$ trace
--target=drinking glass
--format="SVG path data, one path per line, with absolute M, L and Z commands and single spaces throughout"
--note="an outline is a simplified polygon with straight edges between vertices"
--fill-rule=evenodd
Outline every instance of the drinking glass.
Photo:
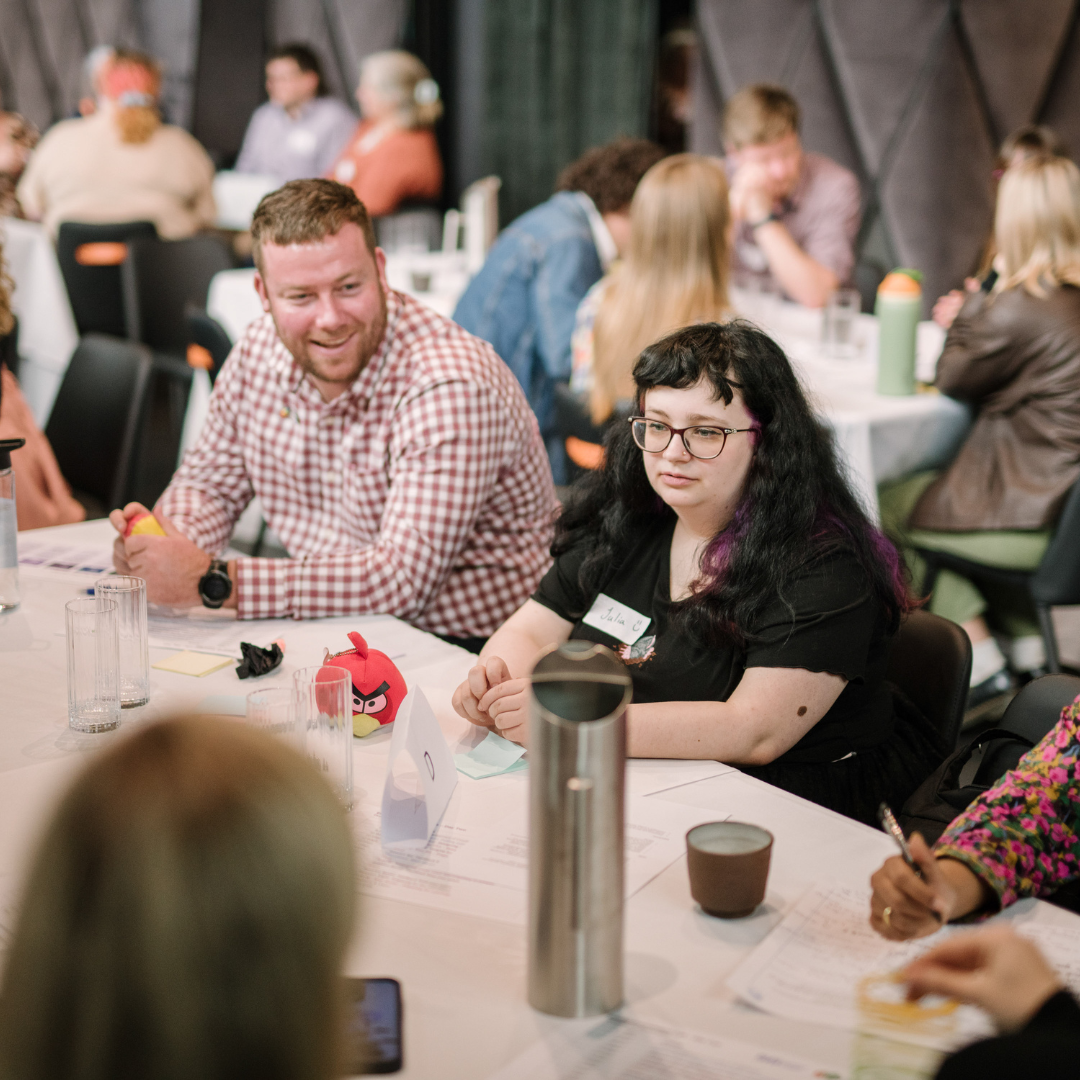
M 857 289 L 837 289 L 830 296 L 824 311 L 823 330 L 823 349 L 827 356 L 837 358 L 851 358 L 857 355 L 856 329 L 857 319 L 861 309 L 861 296 Z
M 108 575 L 95 582 L 95 595 L 117 602 L 118 609 L 120 701 L 123 709 L 145 705 L 149 698 L 149 669 L 146 584 L 143 579 L 134 576 Z
M 347 808 L 351 808 L 353 800 L 352 761 L 352 678 L 348 671 L 330 666 L 319 667 L 314 666 L 301 669 L 294 673 L 299 727 L 303 734 L 306 753 L 333 786 Z
M 95 596 L 71 600 L 65 605 L 66 625 L 69 724 L 72 729 L 84 732 L 102 732 L 117 728 L 120 720 L 120 702 L 118 606 L 115 600 Z
M 303 733 L 299 725 L 297 693 L 293 687 L 271 687 L 250 692 L 247 696 L 246 717 L 249 724 L 283 739 L 301 751 L 304 747 Z

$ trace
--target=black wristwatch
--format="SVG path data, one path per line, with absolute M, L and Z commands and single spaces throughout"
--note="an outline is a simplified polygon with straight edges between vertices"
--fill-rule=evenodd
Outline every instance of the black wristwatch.
M 759 228 L 771 222 L 780 221 L 779 217 L 771 211 L 768 215 L 756 222 L 747 222 L 748 226 L 751 231 L 755 231 Z
M 199 592 L 203 605 L 209 608 L 219 609 L 232 594 L 232 583 L 227 570 L 227 564 L 219 560 L 212 560 L 208 572 L 199 580 Z

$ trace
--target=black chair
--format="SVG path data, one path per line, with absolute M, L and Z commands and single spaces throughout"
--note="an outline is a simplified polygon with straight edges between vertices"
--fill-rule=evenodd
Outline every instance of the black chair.
M 233 343 L 223 326 L 205 311 L 194 307 L 189 307 L 186 314 L 188 349 L 188 363 L 193 366 L 204 366 L 195 363 L 192 354 L 192 345 L 206 352 L 211 365 L 207 370 L 212 384 L 215 382 L 217 375 L 232 349 Z
M 11 373 L 17 377 L 19 372 L 18 333 L 18 321 L 15 317 L 13 327 L 8 334 L 0 337 L 0 364 L 6 366 Z
M 975 582 L 983 581 L 1010 585 L 1027 590 L 1035 606 L 1046 655 L 1047 670 L 1053 674 L 1061 671 L 1057 640 L 1051 616 L 1051 606 L 1080 604 L 1080 480 L 1069 492 L 1056 526 L 1054 536 L 1037 569 L 1030 571 L 999 568 L 976 562 L 954 554 L 922 548 L 915 548 L 926 562 L 927 569 L 922 585 L 923 595 L 930 595 L 940 570 L 949 569 Z
M 572 392 L 565 382 L 556 382 L 554 389 L 554 414 L 556 433 L 562 439 L 567 455 L 567 479 L 571 483 L 586 472 L 598 467 L 603 458 L 603 443 L 608 427 L 613 423 L 623 423 L 630 414 L 625 408 L 617 409 L 603 425 L 597 425 L 593 422 L 588 405 Z
M 143 345 L 117 338 L 94 334 L 84 337 L 76 348 L 58 392 L 45 430 L 62 472 L 75 491 L 89 495 L 109 509 L 123 506 L 132 496 L 133 457 L 143 417 L 153 364 L 151 352 Z
M 959 625 L 924 610 L 914 610 L 904 618 L 891 646 L 886 677 L 914 703 L 937 729 L 950 753 L 955 749 L 965 709 L 971 676 L 972 652 L 970 639 Z
M 135 237 L 156 238 L 155 225 L 147 220 L 113 224 L 95 224 L 75 222 L 61 222 L 57 237 L 57 255 L 79 334 L 100 333 L 121 337 L 125 336 L 126 325 L 120 267 L 127 255 L 127 245 Z

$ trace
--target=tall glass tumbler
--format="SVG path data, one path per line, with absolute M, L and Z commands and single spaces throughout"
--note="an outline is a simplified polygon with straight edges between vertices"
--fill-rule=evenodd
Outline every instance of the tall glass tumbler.
M 111 575 L 98 579 L 95 585 L 95 595 L 117 602 L 118 616 L 121 707 L 125 709 L 145 705 L 149 699 L 149 669 L 146 583 L 142 578 L 120 575 Z
M 69 601 L 66 605 L 66 624 L 69 724 L 72 729 L 84 732 L 101 732 L 115 729 L 120 723 L 119 634 L 118 605 L 115 600 L 94 596 Z
M 293 674 L 297 697 L 298 725 L 303 734 L 305 752 L 333 786 L 347 809 L 353 805 L 352 752 L 352 680 L 349 671 L 328 666 L 301 668 Z
M 292 686 L 265 688 L 250 692 L 246 700 L 246 719 L 250 725 L 283 739 L 295 748 L 304 751 L 304 731 L 300 729 L 297 691 Z

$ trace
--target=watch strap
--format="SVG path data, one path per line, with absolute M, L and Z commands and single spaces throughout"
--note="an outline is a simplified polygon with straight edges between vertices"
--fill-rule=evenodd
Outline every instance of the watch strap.
M 748 222 L 747 224 L 751 231 L 755 231 L 759 228 L 771 222 L 778 222 L 780 219 L 775 213 L 771 212 L 763 218 L 755 222 Z

